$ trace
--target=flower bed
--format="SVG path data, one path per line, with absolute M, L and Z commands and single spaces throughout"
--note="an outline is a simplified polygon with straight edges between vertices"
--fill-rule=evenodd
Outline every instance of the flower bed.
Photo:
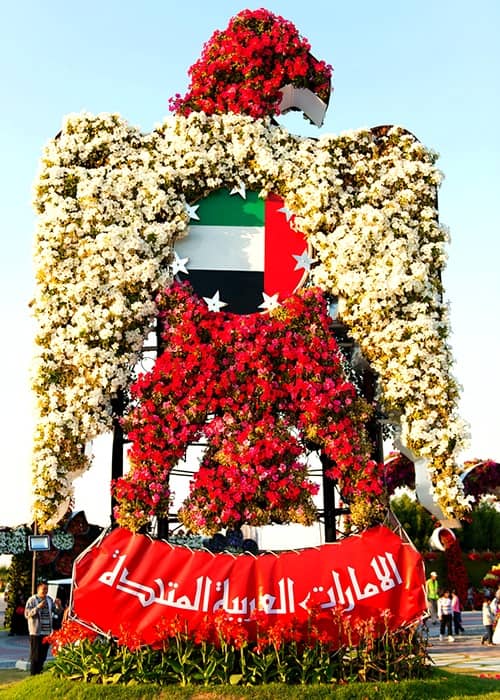
M 364 620 L 354 630 L 348 617 L 335 610 L 331 623 L 344 640 L 343 645 L 333 647 L 329 636 L 316 630 L 313 614 L 306 629 L 300 630 L 292 625 L 260 626 L 256 643 L 248 643 L 245 629 L 236 620 L 221 613 L 212 625 L 208 624 L 194 635 L 185 634 L 181 618 L 168 625 L 157 625 L 157 644 L 145 648 L 134 631 L 123 627 L 121 635 L 115 640 L 99 636 L 75 622 L 66 623 L 49 637 L 55 657 L 52 671 L 59 676 L 96 683 L 156 682 L 162 684 L 226 684 L 257 685 L 275 681 L 292 684 L 326 683 L 330 684 L 356 680 L 365 681 L 394 680 L 425 677 L 429 671 L 426 640 L 414 628 L 390 632 L 385 624 L 390 613 L 386 611 L 377 619 Z M 350 640 L 355 635 L 362 640 L 355 648 Z M 382 625 L 382 634 L 376 635 L 377 625 Z

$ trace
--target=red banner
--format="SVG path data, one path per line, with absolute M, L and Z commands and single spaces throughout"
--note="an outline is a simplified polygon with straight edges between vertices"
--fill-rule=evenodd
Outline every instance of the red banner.
M 393 629 L 417 620 L 426 607 L 424 589 L 425 578 L 422 560 L 418 552 L 389 529 L 380 526 L 338 542 L 304 550 L 262 554 L 256 557 L 249 555 L 216 554 L 175 546 L 121 529 L 114 530 L 75 562 L 72 610 L 72 617 L 105 633 L 118 636 L 123 623 L 134 630 L 145 643 L 152 644 L 156 641 L 155 627 L 163 620 L 171 620 L 179 616 L 185 621 L 187 629 L 194 630 L 207 618 L 222 610 L 247 625 L 252 637 L 252 618 L 257 610 L 271 625 L 275 622 L 306 622 L 313 610 L 320 627 L 327 629 L 332 626 L 335 614 L 349 615 L 354 629 L 357 621 L 380 617 L 384 611 L 391 611 L 385 622 Z

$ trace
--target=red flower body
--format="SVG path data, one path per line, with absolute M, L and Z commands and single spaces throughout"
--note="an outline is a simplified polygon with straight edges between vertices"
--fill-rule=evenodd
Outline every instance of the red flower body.
M 169 498 L 168 475 L 191 443 L 203 437 L 209 443 L 191 485 L 190 496 L 178 514 L 188 529 L 209 534 L 224 528 L 282 522 L 312 523 L 316 515 L 312 499 L 319 486 L 309 479 L 304 456 L 312 449 L 321 449 L 333 462 L 327 476 L 340 480 L 345 499 L 362 493 L 374 498 L 381 493 L 378 465 L 370 458 L 370 444 L 364 428 L 370 409 L 345 378 L 323 295 L 318 289 L 291 296 L 275 314 L 242 316 L 212 312 L 183 285 L 173 285 L 159 300 L 163 325 L 165 350 L 150 373 L 141 376 L 132 388 L 133 407 L 124 422 L 132 445 L 128 455 L 133 467 L 128 475 L 115 483 L 115 494 L 120 506 L 118 513 L 137 514 L 140 518 L 167 514 Z

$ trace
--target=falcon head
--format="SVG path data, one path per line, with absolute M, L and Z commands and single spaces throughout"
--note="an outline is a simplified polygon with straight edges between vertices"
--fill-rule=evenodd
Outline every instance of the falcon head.
M 204 46 L 200 59 L 189 69 L 190 83 L 187 93 L 183 96 L 178 94 L 170 100 L 170 111 L 186 116 L 193 111 L 202 111 L 209 115 L 231 112 L 250 115 L 255 118 L 282 114 L 290 110 L 300 110 L 312 122 L 318 126 L 322 124 L 330 96 L 332 67 L 312 56 L 309 42 L 299 34 L 293 23 L 264 9 L 242 11 L 230 20 L 228 27 L 222 31 L 217 30 Z

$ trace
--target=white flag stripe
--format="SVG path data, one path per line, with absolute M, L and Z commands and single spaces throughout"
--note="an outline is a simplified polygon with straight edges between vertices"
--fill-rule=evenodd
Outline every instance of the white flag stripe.
M 190 227 L 186 237 L 176 242 L 175 250 L 180 258 L 189 258 L 186 264 L 187 270 L 223 270 L 264 272 L 265 226 L 210 226 L 196 225 Z

